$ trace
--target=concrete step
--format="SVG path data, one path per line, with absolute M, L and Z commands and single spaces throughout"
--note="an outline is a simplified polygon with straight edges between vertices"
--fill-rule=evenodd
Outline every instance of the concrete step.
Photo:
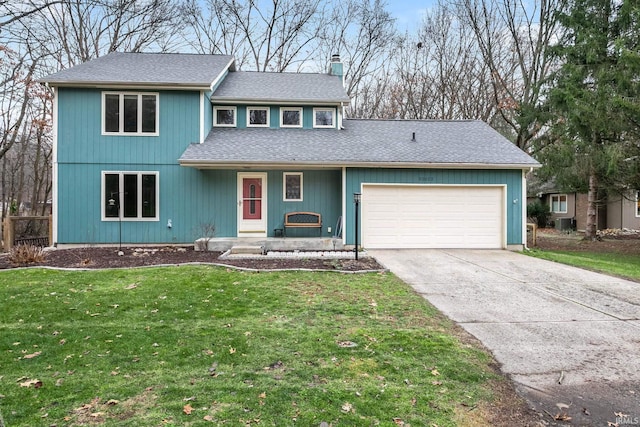
M 231 254 L 243 254 L 262 255 L 263 253 L 263 247 L 261 246 L 249 245 L 237 245 L 232 247 L 230 251 Z

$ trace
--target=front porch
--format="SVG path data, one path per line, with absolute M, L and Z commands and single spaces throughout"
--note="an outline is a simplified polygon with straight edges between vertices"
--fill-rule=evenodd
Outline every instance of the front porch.
M 244 248 L 261 249 L 261 252 L 265 253 L 269 251 L 332 251 L 350 249 L 344 245 L 341 237 L 273 237 L 241 238 L 224 237 L 220 238 L 199 238 L 194 243 L 194 247 L 196 251 L 227 251 L 233 248 Z

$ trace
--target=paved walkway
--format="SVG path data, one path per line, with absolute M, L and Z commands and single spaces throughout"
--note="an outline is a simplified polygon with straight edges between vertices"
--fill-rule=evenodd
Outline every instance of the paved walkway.
M 507 251 L 437 250 L 370 250 L 369 253 L 426 298 L 441 311 L 477 338 L 491 351 L 503 370 L 514 382 L 518 391 L 538 412 L 554 415 L 562 414 L 572 418 L 569 422 L 553 421 L 550 415 L 544 419 L 552 425 L 587 426 L 640 425 L 640 284 Z

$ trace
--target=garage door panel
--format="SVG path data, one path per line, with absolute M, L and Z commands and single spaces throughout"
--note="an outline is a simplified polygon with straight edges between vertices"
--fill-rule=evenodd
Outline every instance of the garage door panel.
M 501 248 L 503 244 L 504 214 L 503 188 L 499 187 L 427 186 L 415 186 L 391 185 L 387 186 L 365 185 L 363 189 L 362 208 L 362 219 L 363 246 L 371 248 Z

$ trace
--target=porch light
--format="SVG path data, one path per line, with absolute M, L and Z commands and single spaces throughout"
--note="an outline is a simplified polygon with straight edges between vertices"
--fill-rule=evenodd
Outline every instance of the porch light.
M 358 224 L 359 220 L 359 205 L 361 201 L 361 193 L 354 193 L 353 198 L 355 206 L 355 247 L 354 249 L 355 253 L 355 260 L 358 260 L 358 248 L 359 244 L 358 240 L 359 234 L 359 228 Z

